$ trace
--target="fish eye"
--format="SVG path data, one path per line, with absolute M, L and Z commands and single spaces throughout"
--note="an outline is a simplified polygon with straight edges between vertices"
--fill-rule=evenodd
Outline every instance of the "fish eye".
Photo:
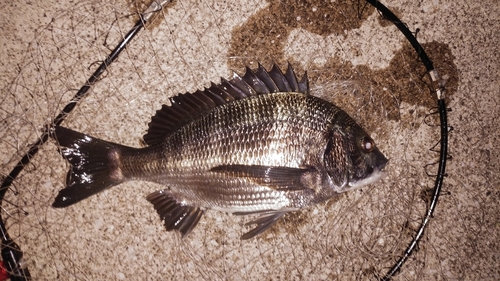
M 362 138 L 361 146 L 362 148 L 365 152 L 369 152 L 373 151 L 375 147 L 375 143 L 373 139 L 367 136 L 366 136 Z

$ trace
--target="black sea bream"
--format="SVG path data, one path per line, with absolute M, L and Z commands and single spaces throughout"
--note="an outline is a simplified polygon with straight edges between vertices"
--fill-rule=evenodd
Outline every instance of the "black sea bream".
M 372 138 L 343 111 L 331 103 L 309 94 L 308 82 L 306 74 L 299 82 L 290 64 L 284 74 L 275 64 L 269 72 L 260 65 L 257 70 L 246 69 L 245 75 L 241 77 L 235 74 L 230 81 L 223 79 L 219 85 L 213 84 L 205 90 L 180 95 L 170 98 L 171 105 L 162 107 L 152 119 L 144 139 L 148 146 L 144 148 L 132 148 L 98 139 L 63 127 L 55 127 L 53 137 L 60 143 L 62 155 L 73 165 L 67 176 L 66 188 L 62 189 L 53 203 L 53 207 L 66 207 L 112 186 L 131 180 L 149 181 L 162 184 L 166 187 L 147 196 L 164 222 L 167 230 L 179 230 L 183 237 L 194 228 L 206 209 L 242 214 L 260 213 L 259 217 L 249 224 L 256 224 L 255 228 L 240 238 L 247 239 L 263 232 L 287 212 L 294 211 L 322 202 L 338 194 L 375 181 L 383 174 L 382 170 L 388 161 L 377 148 Z

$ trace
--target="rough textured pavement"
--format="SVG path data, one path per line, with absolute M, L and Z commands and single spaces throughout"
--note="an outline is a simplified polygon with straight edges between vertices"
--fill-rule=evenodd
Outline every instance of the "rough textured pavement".
M 271 230 L 253 240 L 239 241 L 249 219 L 209 210 L 192 234 L 182 240 L 177 233 L 167 233 L 145 197 L 161 186 L 140 182 L 131 182 L 111 189 L 67 209 L 54 209 L 50 206 L 54 197 L 63 186 L 65 174 L 69 167 L 58 154 L 53 140 L 44 146 L 7 194 L 3 207 L 9 232 L 25 252 L 25 262 L 36 280 L 372 280 L 383 275 L 401 254 L 413 236 L 424 213 L 433 179 L 438 155 L 432 148 L 439 140 L 436 114 L 432 114 L 436 101 L 428 87 L 424 69 L 398 31 L 362 1 L 194 1 L 173 1 L 157 20 L 139 35 L 63 124 L 68 127 L 109 140 L 139 147 L 151 116 L 173 95 L 206 87 L 221 76 L 230 77 L 232 69 L 242 73 L 246 64 L 254 68 L 259 61 L 269 68 L 273 60 L 283 67 L 290 61 L 298 73 L 308 72 L 312 93 L 337 103 L 374 134 L 382 151 L 389 157 L 388 176 L 378 183 L 343 195 L 326 203 L 287 216 Z M 450 132 L 450 160 L 439 204 L 416 254 L 409 260 L 395 280 L 500 280 L 500 222 L 498 204 L 500 197 L 499 117 L 500 71 L 500 6 L 497 1 L 437 1 L 383 1 L 414 31 L 447 83 Z M 119 39 L 136 21 L 145 4 L 131 1 L 44 1 L 0 3 L 0 174 L 5 177 L 42 129 L 70 99 Z

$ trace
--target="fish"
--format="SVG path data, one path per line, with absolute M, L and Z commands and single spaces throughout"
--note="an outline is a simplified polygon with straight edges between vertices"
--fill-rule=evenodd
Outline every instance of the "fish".
M 299 81 L 290 63 L 284 73 L 275 63 L 269 71 L 260 64 L 254 71 L 247 66 L 243 77 L 235 72 L 229 80 L 222 78 L 220 83 L 191 93 L 180 94 L 169 99 L 171 105 L 163 105 L 152 118 L 144 138 L 145 147 L 139 148 L 126 146 L 104 140 L 60 126 L 55 126 L 50 136 L 58 143 L 59 151 L 71 166 L 67 174 L 65 188 L 60 190 L 53 203 L 54 208 L 67 207 L 109 188 L 128 181 L 147 181 L 160 184 L 164 187 L 146 196 L 147 200 L 152 203 L 167 231 L 177 230 L 183 238 L 192 231 L 208 209 L 240 215 L 256 214 L 256 219 L 246 224 L 254 227 L 239 238 L 249 239 L 264 232 L 286 214 L 315 205 L 352 189 L 375 182 L 383 176 L 388 160 L 375 144 L 374 140 L 344 111 L 332 103 L 310 94 L 307 71 Z

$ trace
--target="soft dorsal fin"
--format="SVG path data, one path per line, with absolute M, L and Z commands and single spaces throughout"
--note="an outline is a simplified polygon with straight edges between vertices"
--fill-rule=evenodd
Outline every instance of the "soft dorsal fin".
M 309 94 L 309 90 L 307 74 L 299 81 L 291 65 L 289 63 L 285 75 L 275 63 L 269 72 L 259 63 L 258 69 L 254 71 L 247 67 L 245 74 L 241 78 L 236 72 L 230 80 L 222 79 L 219 84 L 212 83 L 210 87 L 206 88 L 202 91 L 199 90 L 194 93 L 190 93 L 180 94 L 174 97 L 170 98 L 171 106 L 163 105 L 161 109 L 157 111 L 155 116 L 152 117 L 147 134 L 144 136 L 144 140 L 147 145 L 154 145 L 162 142 L 170 134 L 203 114 L 213 108 L 233 101 L 259 95 L 263 95 L 276 92 L 297 92 Z

